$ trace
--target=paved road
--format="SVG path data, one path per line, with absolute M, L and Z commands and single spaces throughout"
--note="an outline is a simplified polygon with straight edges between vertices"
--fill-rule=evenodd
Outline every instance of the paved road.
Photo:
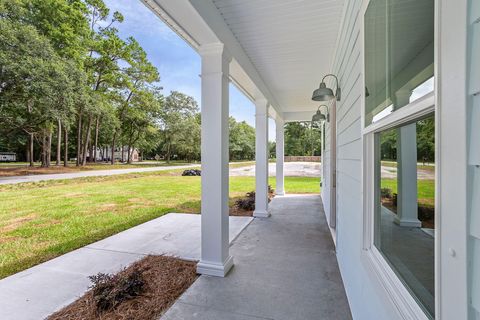
M 116 169 L 110 170 L 96 170 L 76 172 L 72 173 L 52 174 L 32 175 L 20 176 L 4 177 L 0 177 L 0 184 L 12 184 L 28 182 L 35 182 L 49 180 L 58 180 L 80 178 L 84 177 L 103 176 L 107 176 L 123 174 L 143 172 L 148 172 L 161 171 L 175 169 L 183 169 L 187 168 L 198 167 L 199 165 L 191 164 L 193 165 L 169 166 L 164 166 L 141 168 Z
M 175 169 L 184 169 L 188 168 L 199 167 L 198 163 L 193 165 L 166 166 L 139 168 L 118 169 L 108 170 L 94 170 L 69 173 L 33 175 L 4 177 L 0 177 L 0 185 L 5 184 L 13 184 L 29 182 L 36 182 L 50 180 L 55 180 L 72 179 L 85 177 L 104 176 L 143 172 L 151 172 Z M 286 162 L 284 172 L 285 176 L 295 176 L 320 177 L 321 172 L 319 163 L 313 162 Z M 255 176 L 255 165 L 248 165 L 244 167 L 230 168 L 230 176 Z M 269 163 L 269 172 L 270 176 L 275 176 L 275 163 Z
M 321 177 L 321 166 L 319 162 L 284 162 L 284 175 L 287 176 Z M 230 176 L 255 176 L 255 165 L 250 165 L 245 167 L 233 168 L 230 169 Z M 276 163 L 269 163 L 269 176 L 275 176 L 276 172 Z

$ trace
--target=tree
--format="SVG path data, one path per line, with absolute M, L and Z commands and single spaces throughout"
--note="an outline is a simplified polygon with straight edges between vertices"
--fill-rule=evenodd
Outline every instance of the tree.
M 285 124 L 285 155 L 290 156 L 306 156 L 321 155 L 321 137 L 320 130 L 311 126 L 311 122 L 294 122 Z
M 189 121 L 199 110 L 198 105 L 194 98 L 176 91 L 172 91 L 170 95 L 166 99 L 160 114 L 160 126 L 162 134 L 162 150 L 168 163 L 170 161 L 173 154 L 178 151 L 180 146 L 185 139 L 184 135 L 189 135 L 194 133 L 189 130 L 194 123 Z
M 3 130 L 7 130 L 6 134 L 15 130 L 24 132 L 28 137 L 28 151 L 30 163 L 33 167 L 33 146 L 35 137 L 41 137 L 41 145 L 43 158 L 42 165 L 48 166 L 49 160 L 45 158 L 50 152 L 50 131 L 52 127 L 51 120 L 55 118 L 58 113 L 65 110 L 59 109 L 59 101 L 68 100 L 72 82 L 71 66 L 57 55 L 47 39 L 38 33 L 36 29 L 19 21 L 7 19 L 0 19 L 0 26 L 1 32 L 0 37 L 0 119 L 5 125 Z
M 230 117 L 229 122 L 229 128 L 230 132 L 229 141 L 229 148 L 230 160 L 251 160 L 255 158 L 255 129 L 244 121 L 238 122 L 232 117 Z

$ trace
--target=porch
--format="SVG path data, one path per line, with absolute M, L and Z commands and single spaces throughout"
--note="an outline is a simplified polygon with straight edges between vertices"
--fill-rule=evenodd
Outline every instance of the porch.
M 175 319 L 302 319 L 351 319 L 350 310 L 338 266 L 333 242 L 324 215 L 321 197 L 317 195 L 291 195 L 275 198 L 270 205 L 271 217 L 254 219 L 232 244 L 230 250 L 236 262 L 226 278 L 222 278 L 203 275 L 190 287 L 162 318 L 166 320 Z
M 350 311 L 338 266 L 333 243 L 325 218 L 320 195 L 289 195 L 274 198 L 270 204 L 271 218 L 230 217 L 229 231 L 230 251 L 237 261 L 226 278 L 202 275 L 165 314 L 161 319 L 191 319 L 193 314 L 200 319 L 351 319 Z M 198 260 L 200 256 L 200 216 L 192 214 L 176 214 L 172 213 L 120 233 L 14 275 L 0 281 L 0 319 L 26 320 L 43 318 L 74 301 L 88 289 L 89 283 L 88 276 L 101 272 L 114 273 L 148 254 L 172 254 L 182 258 Z

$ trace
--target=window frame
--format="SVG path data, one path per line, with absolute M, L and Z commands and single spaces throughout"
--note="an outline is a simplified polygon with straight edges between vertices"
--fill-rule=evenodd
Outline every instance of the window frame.
M 430 114 L 434 114 L 437 125 L 436 91 L 437 87 L 437 68 L 435 68 L 434 77 L 435 84 L 433 91 L 384 117 L 376 122 L 366 125 L 366 111 L 365 94 L 362 89 L 361 100 L 361 125 L 362 131 L 361 135 L 363 152 L 362 161 L 363 211 L 363 250 L 362 255 L 364 259 L 374 273 L 402 318 L 424 320 L 430 319 L 414 297 L 375 245 L 374 240 L 375 206 L 380 197 L 379 192 L 375 187 L 375 181 L 379 174 L 375 165 L 379 153 L 376 149 L 379 145 L 376 141 L 377 133 L 421 119 Z M 365 87 L 365 16 L 370 0 L 364 0 L 360 13 L 360 39 L 362 46 L 360 58 L 362 71 L 362 88 Z M 439 241 L 435 240 L 435 319 L 441 319 L 439 307 L 440 291 L 438 269 L 440 258 Z M 435 0 L 435 33 L 437 33 L 438 0 Z M 437 195 L 438 173 L 436 173 L 435 186 L 436 210 L 439 214 L 440 210 L 437 206 Z M 436 222 L 435 235 L 437 240 L 440 234 L 440 224 Z M 435 148 L 436 158 L 436 164 L 438 167 L 438 147 L 439 143 L 436 138 Z M 437 50 L 437 42 L 435 37 L 435 53 Z

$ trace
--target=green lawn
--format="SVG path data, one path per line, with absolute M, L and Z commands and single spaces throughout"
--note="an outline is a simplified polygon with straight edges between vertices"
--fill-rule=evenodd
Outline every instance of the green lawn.
M 199 212 L 200 204 L 200 177 L 181 177 L 178 169 L 151 173 L 142 173 L 104 177 L 94 177 L 60 181 L 51 181 L 13 185 L 0 186 L 0 278 L 2 278 L 59 255 L 101 239 L 169 212 Z M 285 177 L 285 184 L 287 193 L 312 193 L 319 192 L 319 178 Z M 232 199 L 254 189 L 255 182 L 254 177 L 230 177 L 230 195 Z M 275 179 L 271 177 L 270 183 L 275 189 Z
M 418 199 L 419 203 L 427 205 L 434 205 L 435 187 L 435 180 L 418 180 L 417 184 L 418 190 Z M 388 188 L 392 190 L 392 193 L 397 193 L 397 179 L 382 179 L 381 184 L 381 188 Z

